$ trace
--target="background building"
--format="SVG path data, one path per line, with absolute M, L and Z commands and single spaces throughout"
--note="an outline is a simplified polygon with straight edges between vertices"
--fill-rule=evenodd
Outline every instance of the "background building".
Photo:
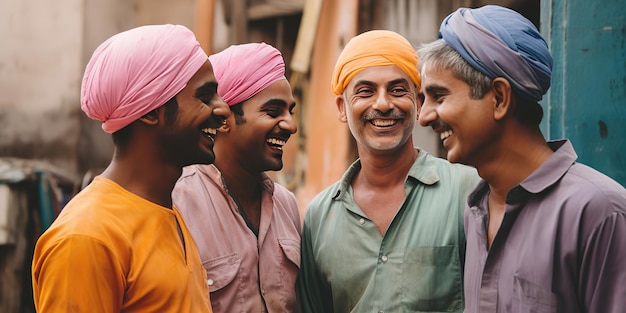
M 184 25 L 195 31 L 204 49 L 210 54 L 237 43 L 265 41 L 281 50 L 288 66 L 287 73 L 297 99 L 298 135 L 291 138 L 286 148 L 284 170 L 273 174 L 275 179 L 295 192 L 302 211 L 311 197 L 337 180 L 356 156 L 355 145 L 345 124 L 339 123 L 330 86 L 330 78 L 334 63 L 345 43 L 356 34 L 372 29 L 391 29 L 403 34 L 416 48 L 421 42 L 435 40 L 441 19 L 457 8 L 497 4 L 513 8 L 533 21 L 547 38 L 555 61 L 552 89 L 542 103 L 545 113 L 542 129 L 548 139 L 571 137 L 580 159 L 626 185 L 626 142 L 622 137 L 626 132 L 626 5 L 622 0 L 587 1 L 579 0 L 514 0 L 504 1 L 438 0 L 70 0 L 45 1 L 0 0 L 0 178 L 0 312 L 33 312 L 30 285 L 30 258 L 34 241 L 62 208 L 63 204 L 109 162 L 112 152 L 112 139 L 100 129 L 100 123 L 88 119 L 80 109 L 80 86 L 84 68 L 94 49 L 111 35 L 140 25 L 170 23 Z M 431 129 L 416 127 L 415 144 L 436 155 L 446 157 Z

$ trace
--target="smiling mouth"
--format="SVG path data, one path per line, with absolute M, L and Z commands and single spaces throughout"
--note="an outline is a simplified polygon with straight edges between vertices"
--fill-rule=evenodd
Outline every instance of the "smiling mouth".
M 212 128 L 206 127 L 207 128 L 202 128 L 201 131 L 205 136 L 213 140 L 215 139 L 215 136 L 217 132 L 217 130 L 216 128 Z
M 438 135 L 440 135 L 440 139 L 441 141 L 445 141 L 448 138 L 453 134 L 453 131 L 451 130 L 447 130 L 442 132 Z
M 285 140 L 277 138 L 268 138 L 266 141 L 269 146 L 278 150 L 283 150 L 283 146 L 286 144 L 287 140 Z
M 374 119 L 370 121 L 371 124 L 378 127 L 389 127 L 395 125 L 398 121 L 399 120 L 391 119 Z

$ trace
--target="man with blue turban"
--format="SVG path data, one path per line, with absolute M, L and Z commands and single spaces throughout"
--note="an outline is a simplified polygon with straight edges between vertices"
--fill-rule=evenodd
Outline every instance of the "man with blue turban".
M 513 10 L 492 5 L 474 9 L 460 8 L 445 19 L 440 27 L 440 39 L 419 48 L 422 89 L 425 96 L 419 119 L 421 126 L 431 126 L 439 135 L 450 161 L 474 166 L 483 179 L 469 197 L 464 220 L 467 243 L 467 251 L 464 275 L 464 289 L 467 313 L 485 312 L 623 312 L 626 293 L 626 267 L 622 264 L 626 258 L 626 191 L 622 186 L 598 171 L 576 162 L 576 154 L 571 143 L 566 139 L 546 142 L 539 127 L 543 112 L 538 102 L 550 87 L 552 59 L 546 42 L 531 22 Z
M 303 224 L 301 250 L 301 267 L 298 285 L 304 313 L 385 312 L 463 312 L 462 270 L 465 253 L 465 240 L 463 230 L 463 211 L 466 198 L 479 180 L 475 169 L 438 158 L 413 144 L 412 134 L 421 104 L 419 92 L 421 81 L 417 66 L 417 53 L 408 40 L 399 34 L 388 30 L 371 30 L 352 38 L 341 52 L 334 69 L 331 83 L 340 122 L 346 123 L 355 140 L 359 158 L 351 164 L 341 179 L 320 193 L 308 204 Z

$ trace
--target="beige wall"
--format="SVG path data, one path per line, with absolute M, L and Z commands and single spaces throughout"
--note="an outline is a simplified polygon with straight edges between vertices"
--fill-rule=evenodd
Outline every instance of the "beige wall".
M 80 109 L 80 85 L 85 65 L 96 46 L 115 33 L 140 25 L 166 23 L 181 24 L 193 29 L 195 13 L 195 0 L 106 0 L 65 0 L 45 1 L 1 0 L 0 8 L 0 95 L 0 157 L 17 157 L 47 161 L 70 176 L 79 179 L 87 168 L 107 166 L 112 148 L 110 136 L 102 131 L 99 123 L 88 119 Z
M 0 67 L 0 135 L 0 156 L 30 157 L 51 160 L 60 167 L 75 170 L 75 149 L 78 138 L 78 128 L 77 111 L 79 80 L 81 70 L 82 22 L 82 0 L 37 1 L 3 0 L 0 4 Z

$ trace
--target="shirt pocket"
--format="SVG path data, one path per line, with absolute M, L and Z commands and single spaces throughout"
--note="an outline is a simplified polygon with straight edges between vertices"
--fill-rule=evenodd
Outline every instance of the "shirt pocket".
M 518 312 L 541 313 L 553 313 L 557 312 L 558 301 L 556 295 L 549 290 L 542 288 L 542 287 L 524 279 L 517 275 L 515 275 L 514 280 L 512 302 L 513 311 Z
M 278 241 L 281 248 L 287 260 L 294 264 L 299 270 L 300 267 L 300 256 L 301 258 L 300 251 L 300 241 L 294 239 L 288 238 L 279 238 Z
M 202 264 L 207 272 L 207 283 L 209 286 L 209 290 L 211 293 L 216 292 L 228 285 L 233 281 L 239 271 L 241 261 L 239 257 L 236 253 L 218 257 L 207 261 Z
M 431 246 L 429 247 L 411 247 L 406 250 L 402 271 L 402 287 L 403 299 L 406 308 L 414 312 L 460 312 L 463 308 L 462 274 L 460 261 L 458 255 L 458 248 L 454 246 Z

